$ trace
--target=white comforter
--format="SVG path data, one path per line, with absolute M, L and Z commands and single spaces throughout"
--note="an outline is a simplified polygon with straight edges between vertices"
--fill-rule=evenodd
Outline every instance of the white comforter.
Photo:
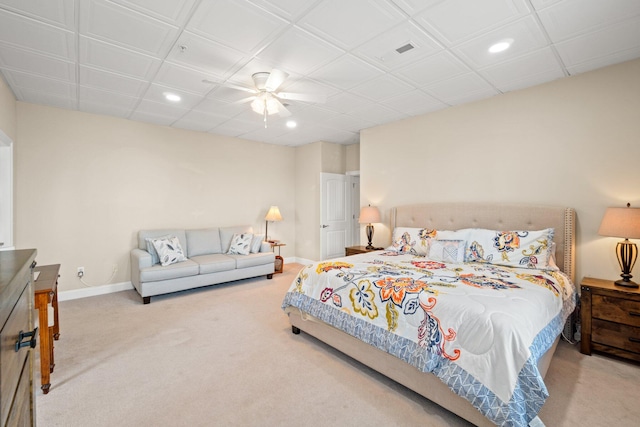
M 548 395 L 546 388 L 537 368 L 538 359 L 550 348 L 575 305 L 575 287 L 562 272 L 506 267 L 480 263 L 446 264 L 407 254 L 374 252 L 311 265 L 301 271 L 284 298 L 283 307 L 294 306 L 425 371 L 434 373 L 456 393 L 468 400 L 497 425 L 526 425 L 535 417 Z

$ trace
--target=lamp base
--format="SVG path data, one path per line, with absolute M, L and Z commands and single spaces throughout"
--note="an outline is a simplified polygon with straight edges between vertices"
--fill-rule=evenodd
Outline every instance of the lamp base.
M 640 286 L 636 283 L 630 280 L 627 280 L 621 279 L 616 281 L 613 283 L 617 286 L 620 286 L 630 288 L 639 288 Z

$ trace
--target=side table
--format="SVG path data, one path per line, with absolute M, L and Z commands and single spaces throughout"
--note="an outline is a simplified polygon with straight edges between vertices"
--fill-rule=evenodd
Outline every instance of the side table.
M 353 246 L 349 247 L 345 247 L 345 256 L 349 256 L 357 254 L 365 253 L 374 251 L 378 250 L 382 250 L 385 248 L 377 248 L 369 249 L 368 250 L 366 246 Z
M 286 246 L 286 244 L 278 242 L 269 242 L 272 248 L 272 249 L 276 247 L 278 248 L 278 253 L 275 257 L 275 260 L 274 273 L 282 273 L 283 271 L 283 266 L 284 264 L 283 259 L 280 254 L 280 249 L 282 246 Z
M 50 386 L 50 375 L 54 369 L 54 350 L 53 339 L 58 340 L 60 335 L 58 316 L 58 308 L 57 283 L 59 275 L 60 264 L 41 266 L 34 268 L 34 274 L 39 272 L 38 278 L 34 282 L 34 292 L 35 294 L 34 305 L 39 314 L 40 346 L 41 380 L 41 388 L 44 394 L 48 393 Z M 53 311 L 53 325 L 49 325 L 49 304 L 51 304 Z

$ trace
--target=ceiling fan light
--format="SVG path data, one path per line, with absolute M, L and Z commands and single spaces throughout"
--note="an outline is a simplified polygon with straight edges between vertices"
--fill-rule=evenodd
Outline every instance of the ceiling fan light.
M 266 101 L 266 105 L 267 111 L 269 115 L 274 114 L 279 112 L 278 102 L 271 96 L 270 95 Z
M 259 96 L 257 96 L 251 103 L 251 107 L 253 111 L 259 114 L 263 114 L 264 112 L 265 104 L 263 98 Z

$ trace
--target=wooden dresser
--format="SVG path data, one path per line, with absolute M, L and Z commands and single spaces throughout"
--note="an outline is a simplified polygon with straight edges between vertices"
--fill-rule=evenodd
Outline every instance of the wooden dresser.
M 32 270 L 35 265 L 36 249 L 23 250 L 0 251 L 0 408 L 0 426 L 35 426 L 35 401 L 33 372 L 34 364 L 34 348 L 36 344 L 37 332 L 34 328 L 34 292 L 32 286 Z
M 594 350 L 634 360 L 640 362 L 640 289 L 616 286 L 612 280 L 585 278 L 581 282 L 581 352 L 589 355 Z

